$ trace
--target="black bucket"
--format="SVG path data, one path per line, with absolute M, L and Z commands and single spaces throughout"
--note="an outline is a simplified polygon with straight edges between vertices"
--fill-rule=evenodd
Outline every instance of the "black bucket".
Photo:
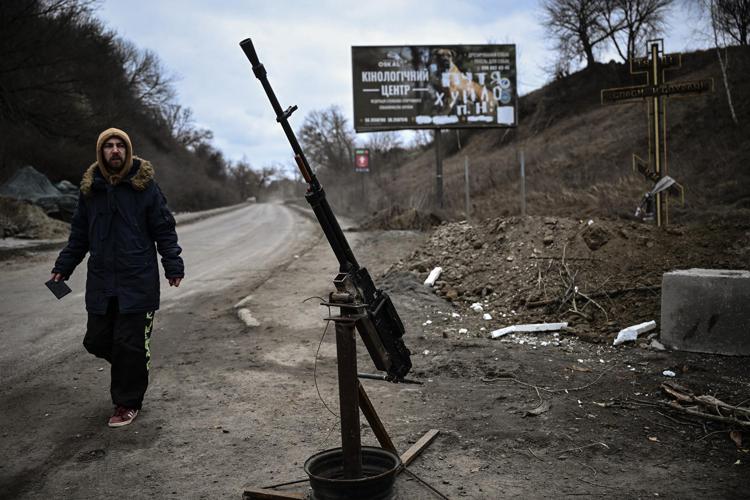
M 304 465 L 304 470 L 308 474 L 313 494 L 313 500 L 386 500 L 392 497 L 396 474 L 400 465 L 400 458 L 388 450 L 372 447 L 362 447 L 362 467 L 363 477 L 358 479 L 344 479 L 343 466 L 343 455 L 342 448 L 335 448 L 318 453 L 307 459 Z

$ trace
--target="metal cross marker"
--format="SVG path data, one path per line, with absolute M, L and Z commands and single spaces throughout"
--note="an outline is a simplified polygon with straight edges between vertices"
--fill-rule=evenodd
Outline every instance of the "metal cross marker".
M 693 95 L 713 91 L 713 79 L 707 79 L 677 82 L 666 82 L 665 74 L 667 70 L 678 69 L 681 65 L 681 54 L 664 54 L 662 38 L 647 41 L 648 53 L 647 57 L 631 59 L 630 70 L 631 74 L 647 74 L 647 85 L 607 89 L 601 91 L 601 104 L 616 104 L 646 100 L 648 104 L 649 132 L 649 157 L 647 162 L 633 154 L 633 168 L 655 183 L 667 176 L 668 170 L 666 131 L 666 97 Z M 683 187 L 675 182 L 668 191 L 655 193 L 655 217 L 658 226 L 668 224 L 668 200 L 669 192 L 683 197 Z

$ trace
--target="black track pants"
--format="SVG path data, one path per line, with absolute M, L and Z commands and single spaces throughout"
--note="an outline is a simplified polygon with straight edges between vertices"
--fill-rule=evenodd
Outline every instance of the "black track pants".
M 119 312 L 117 298 L 111 298 L 108 304 L 107 312 L 103 315 L 89 313 L 86 332 L 83 343 L 88 352 L 111 363 L 111 385 L 110 390 L 113 403 L 118 406 L 140 409 L 148 384 L 148 373 L 150 365 L 150 337 L 153 325 L 154 312 L 125 314 Z

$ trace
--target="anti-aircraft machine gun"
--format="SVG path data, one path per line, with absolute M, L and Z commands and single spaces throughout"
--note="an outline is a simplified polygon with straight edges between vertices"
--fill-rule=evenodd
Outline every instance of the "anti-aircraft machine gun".
M 323 189 L 308 162 L 288 121 L 292 113 L 297 110 L 296 104 L 283 111 L 268 80 L 265 68 L 260 62 L 251 40 L 246 38 L 240 45 L 251 63 L 255 76 L 260 80 L 276 114 L 276 119 L 281 125 L 293 150 L 295 161 L 303 177 L 308 184 L 308 190 L 305 197 L 312 208 L 339 263 L 339 273 L 333 281 L 337 291 L 331 295 L 331 303 L 348 301 L 366 308 L 367 315 L 357 324 L 357 328 L 378 370 L 387 372 L 391 380 L 398 381 L 408 373 L 411 367 L 410 353 L 403 343 L 404 328 L 400 318 L 387 293 L 377 288 L 367 270 L 359 265 L 331 209 Z
M 438 433 L 433 429 L 399 459 L 394 446 L 357 377 L 355 329 L 358 331 L 377 369 L 386 372 L 384 379 L 393 382 L 409 382 L 405 377 L 411 368 L 410 352 L 403 343 L 404 326 L 388 294 L 377 288 L 367 270 L 359 265 L 327 200 L 324 190 L 311 168 L 288 121 L 293 112 L 297 110 L 296 105 L 283 110 L 268 80 L 266 69 L 260 61 L 250 38 L 239 43 L 251 64 L 254 74 L 260 81 L 292 148 L 295 161 L 309 188 L 305 195 L 339 263 L 339 271 L 333 282 L 336 289 L 322 305 L 340 307 L 340 316 L 325 319 L 335 322 L 337 351 L 342 442 L 338 457 L 332 457 L 331 450 L 312 456 L 305 464 L 316 498 L 324 498 L 326 488 L 332 488 L 332 498 L 363 498 L 360 482 L 370 476 L 384 477 L 385 471 L 370 471 L 374 463 L 386 463 L 391 456 L 395 460 L 390 469 L 393 475 L 405 465 L 415 457 Z M 362 449 L 360 439 L 359 412 L 360 407 L 383 449 L 376 448 Z M 323 470 L 336 461 L 342 470 Z M 245 497 L 250 498 L 268 498 L 268 490 L 263 490 L 262 495 Z M 346 493 L 346 487 L 360 488 Z M 337 481 L 334 476 L 345 481 Z

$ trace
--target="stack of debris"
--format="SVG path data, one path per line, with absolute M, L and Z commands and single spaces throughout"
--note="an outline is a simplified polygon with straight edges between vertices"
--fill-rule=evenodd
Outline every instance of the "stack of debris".
M 18 170 L 11 179 L 0 187 L 0 196 L 13 199 L 28 201 L 39 207 L 49 216 L 69 222 L 71 220 L 77 204 L 78 196 L 78 190 L 71 182 L 64 181 L 58 184 L 59 188 L 54 186 L 45 175 L 39 172 L 31 166 L 25 166 Z
M 431 228 L 440 224 L 441 220 L 438 216 L 432 213 L 425 213 L 413 208 L 405 209 L 399 206 L 394 206 L 375 213 L 366 221 L 360 226 L 365 230 L 373 230 L 377 229 L 388 230 L 404 230 L 408 229 L 421 230 L 426 230 Z
M 484 220 L 473 225 L 465 222 L 444 223 L 436 229 L 430 239 L 407 259 L 392 266 L 391 273 L 411 271 L 424 280 L 435 267 L 442 267 L 442 274 L 434 283 L 434 292 L 471 316 L 472 304 L 481 304 L 483 312 L 475 315 L 480 322 L 487 314 L 493 318 L 492 329 L 520 323 L 569 322 L 569 331 L 596 342 L 612 337 L 622 328 L 659 318 L 661 278 L 664 272 L 677 268 L 703 267 L 710 268 L 744 268 L 750 256 L 750 227 L 671 226 L 666 229 L 624 220 L 580 220 L 546 217 L 509 217 Z
M 0 234 L 2 238 L 41 239 L 65 239 L 69 232 L 69 226 L 64 222 L 48 217 L 41 208 L 28 202 L 0 196 Z

